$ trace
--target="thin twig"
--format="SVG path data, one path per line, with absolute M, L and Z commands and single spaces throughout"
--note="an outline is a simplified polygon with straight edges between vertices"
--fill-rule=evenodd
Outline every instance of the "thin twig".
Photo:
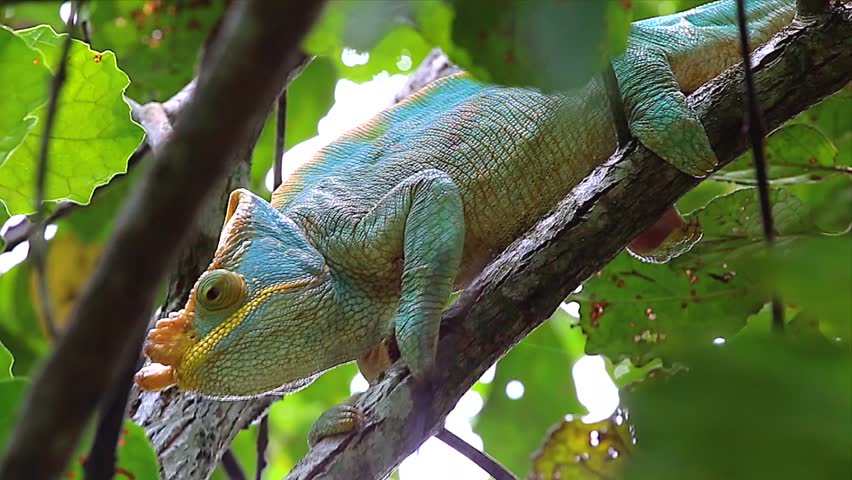
M 769 249 L 773 248 L 775 237 L 775 230 L 769 195 L 768 180 L 763 141 L 765 129 L 759 104 L 756 96 L 751 63 L 745 6 L 745 0 L 737 0 L 737 7 L 740 43 L 743 62 L 745 93 L 748 104 L 748 109 L 744 126 L 747 127 L 753 153 L 764 238 Z M 784 310 L 782 301 L 778 295 L 773 295 L 771 302 L 773 329 L 778 332 L 784 332 Z
M 282 184 L 282 176 L 283 156 L 285 148 L 286 119 L 287 103 L 287 89 L 285 88 L 280 95 L 277 101 L 276 108 L 276 138 L 273 168 L 273 190 L 277 189 Z
M 256 446 L 257 460 L 257 465 L 256 469 L 255 480 L 261 480 L 263 472 L 267 465 L 266 452 L 268 447 L 269 437 L 269 432 L 268 413 L 263 415 L 260 421 L 259 426 Z
M 601 74 L 601 78 L 607 95 L 609 106 L 617 136 L 618 148 L 624 147 L 632 138 L 626 116 L 624 104 L 621 96 L 617 78 L 612 64 L 610 61 L 608 66 Z
M 478 466 L 496 480 L 519 480 L 514 474 L 486 453 L 478 450 L 462 439 L 445 428 L 441 428 L 435 436 L 443 442 L 467 458 Z
M 60 94 L 67 75 L 67 64 L 72 42 L 72 32 L 82 0 L 72 2 L 66 26 L 67 36 L 64 40 L 56 72 L 51 81 L 50 93 L 40 147 L 38 166 L 37 166 L 34 204 L 36 211 L 34 217 L 36 227 L 30 238 L 30 254 L 36 274 L 42 314 L 48 336 L 52 339 L 56 338 L 56 331 L 53 308 L 49 295 L 49 289 L 47 283 L 45 262 L 46 258 L 46 246 L 45 235 L 46 223 L 42 221 L 46 217 L 45 194 L 46 175 L 48 164 L 50 137 L 55 122 Z
M 221 462 L 223 469 L 230 480 L 248 480 L 242 468 L 231 449 L 227 449 L 223 455 Z

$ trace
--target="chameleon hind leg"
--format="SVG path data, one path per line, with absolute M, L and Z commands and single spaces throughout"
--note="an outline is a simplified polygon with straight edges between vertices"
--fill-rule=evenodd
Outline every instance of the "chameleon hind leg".
M 442 310 L 451 292 L 461 259 L 464 239 L 464 216 L 461 198 L 457 187 L 446 173 L 436 170 L 425 170 L 409 177 L 394 188 L 360 221 L 356 228 L 356 235 L 373 254 L 382 257 L 403 259 L 401 292 L 390 341 L 395 339 L 399 352 L 415 379 L 421 381 L 430 377 L 434 362 Z M 315 423 L 309 436 L 309 444 L 313 444 L 327 436 L 351 432 L 362 424 L 365 418 L 364 414 L 354 406 L 361 394 L 356 394 L 343 403 L 325 411 Z M 371 385 L 394 360 L 383 341 L 358 359 L 358 366 Z
M 645 43 L 640 36 L 622 57 L 614 60 L 613 64 L 621 91 L 631 133 L 644 145 L 666 161 L 685 173 L 698 177 L 705 177 L 715 169 L 717 161 L 703 126 L 697 116 L 689 107 L 672 70 L 665 52 L 661 49 Z

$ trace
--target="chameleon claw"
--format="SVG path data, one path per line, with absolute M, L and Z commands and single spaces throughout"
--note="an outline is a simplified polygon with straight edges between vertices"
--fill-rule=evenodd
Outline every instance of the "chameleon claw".
M 325 411 L 317 420 L 312 427 L 308 437 L 308 443 L 311 448 L 324 438 L 335 435 L 346 434 L 360 429 L 363 425 L 366 419 L 365 414 L 355 407 L 347 404 L 339 404 Z
M 156 363 L 152 363 L 144 367 L 137 372 L 134 377 L 134 381 L 142 390 L 151 392 L 155 391 L 159 391 L 169 387 L 176 383 L 175 376 L 175 371 L 173 367 Z

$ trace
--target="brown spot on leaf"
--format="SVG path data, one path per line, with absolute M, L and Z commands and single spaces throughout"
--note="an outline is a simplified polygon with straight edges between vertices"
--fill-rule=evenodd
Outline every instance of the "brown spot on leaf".
M 645 311 L 645 315 L 648 319 L 652 321 L 656 319 L 656 315 L 651 307 L 647 307 Z
M 93 57 L 93 61 L 96 63 L 100 63 L 102 60 L 102 55 L 100 54 L 95 54 Z
M 40 59 L 36 58 L 35 57 L 32 61 L 32 62 L 34 65 L 38 65 L 40 63 Z
M 505 56 L 505 62 L 510 65 L 513 65 L 515 62 L 515 55 L 513 50 L 511 49 L 510 49 L 506 51 Z
M 592 321 L 598 320 L 605 312 L 609 302 L 603 301 L 600 302 L 593 302 L 591 308 L 591 312 L 590 317 Z
M 619 279 L 616 283 L 616 286 L 619 288 L 624 287 L 625 283 L 624 280 Z

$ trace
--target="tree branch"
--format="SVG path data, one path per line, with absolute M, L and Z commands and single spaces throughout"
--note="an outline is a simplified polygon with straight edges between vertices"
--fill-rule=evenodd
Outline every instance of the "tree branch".
M 326 439 L 316 445 L 288 475 L 288 479 L 348 479 L 357 471 L 358 478 L 383 478 L 443 424 L 443 420 L 459 399 L 490 365 L 550 316 L 569 293 L 613 258 L 630 240 L 654 222 L 677 199 L 701 181 L 681 173 L 634 141 L 598 168 L 558 205 L 557 209 L 499 256 L 444 313 L 435 371 L 441 373 L 429 403 L 422 402 L 422 385 L 418 385 L 401 365 L 394 365 L 383 381 L 369 389 L 356 405 L 370 417 L 366 426 L 356 434 Z M 807 26 L 797 22 L 752 54 L 756 91 L 763 101 L 765 123 L 772 129 L 852 81 L 852 5 L 836 4 L 831 15 Z M 748 142 L 742 131 L 744 97 L 741 90 L 742 66 L 733 68 L 692 94 L 687 101 L 700 117 L 723 166 L 744 152 Z
M 156 290 L 175 257 L 176 245 L 184 244 L 209 193 L 219 184 L 258 125 L 265 119 L 289 72 L 302 60 L 298 45 L 318 14 L 322 2 L 297 3 L 256 1 L 235 2 L 225 18 L 219 40 L 213 45 L 202 66 L 195 94 L 175 127 L 172 136 L 129 197 L 101 260 L 71 317 L 69 329 L 40 370 L 30 392 L 0 466 L 0 478 L 48 479 L 58 477 L 65 467 L 83 429 L 108 386 L 116 378 L 123 359 L 138 353 L 140 345 L 132 340 L 147 326 Z

